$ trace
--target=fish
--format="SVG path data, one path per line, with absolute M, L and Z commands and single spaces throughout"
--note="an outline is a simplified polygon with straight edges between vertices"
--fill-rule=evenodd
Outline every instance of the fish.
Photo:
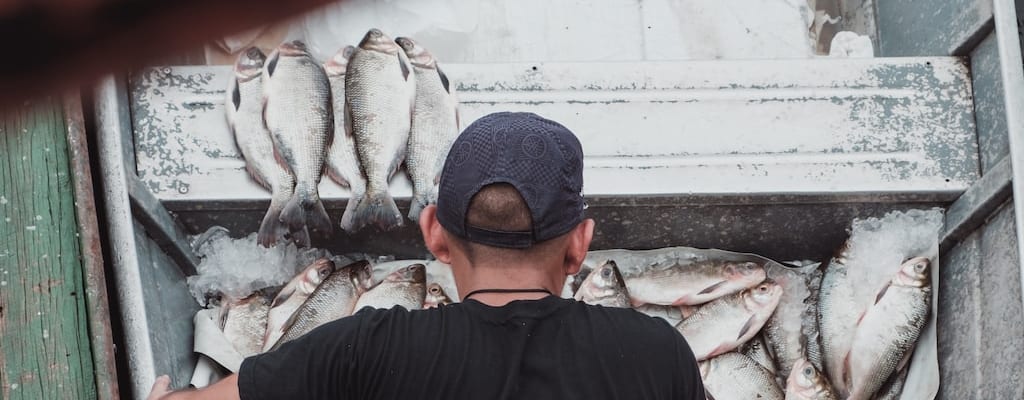
M 336 264 L 330 260 L 321 258 L 316 260 L 290 281 L 273 300 L 270 306 L 263 343 L 263 351 L 269 350 L 278 340 L 284 334 L 285 324 L 297 310 L 315 290 L 320 283 L 334 272 Z
M 763 265 L 755 262 L 708 261 L 690 265 L 675 265 L 663 268 L 659 267 L 648 269 L 637 274 L 627 274 L 625 278 L 633 306 L 639 306 L 645 304 L 672 305 L 699 305 L 755 286 L 766 279 L 766 273 Z
M 630 307 L 629 294 L 622 275 L 614 261 L 608 260 L 587 276 L 574 295 L 574 299 L 593 305 L 599 305 L 607 307 L 617 307 L 626 308 Z
M 292 41 L 281 44 L 269 57 L 263 70 L 264 100 L 263 118 L 274 142 L 275 156 L 279 163 L 294 175 L 296 181 L 293 195 L 284 207 L 279 218 L 293 232 L 306 230 L 328 236 L 332 231 L 330 219 L 319 196 L 318 186 L 322 176 L 327 151 L 332 141 L 334 119 L 332 108 L 330 83 L 322 66 L 313 59 L 302 41 Z M 309 246 L 308 235 L 300 245 Z
M 436 283 L 432 283 L 427 287 L 425 299 L 423 303 L 423 309 L 435 308 L 441 305 L 447 305 L 452 303 L 451 299 L 447 295 L 441 286 Z
M 824 371 L 840 396 L 848 394 L 845 382 L 847 356 L 849 355 L 858 320 L 862 312 L 862 302 L 858 302 L 854 294 L 854 281 L 850 275 L 848 266 L 849 258 L 845 244 L 835 256 L 831 258 L 825 270 L 819 291 L 817 316 L 819 324 L 819 343 Z
M 285 324 L 284 332 L 279 340 L 270 349 L 275 350 L 283 344 L 298 338 L 319 326 L 352 314 L 356 303 L 360 296 L 368 290 L 372 277 L 372 271 L 368 261 L 359 261 L 337 269 L 324 279 L 302 304 Z
M 761 328 L 774 311 L 783 292 L 781 286 L 774 282 L 766 280 L 755 287 L 736 294 L 719 299 L 702 306 L 692 315 L 680 322 L 676 327 L 686 340 L 698 361 L 704 360 L 734 350 L 757 334 Z
M 858 324 L 849 355 L 848 369 L 850 400 L 868 400 L 897 371 L 906 363 L 929 316 L 931 299 L 930 260 L 925 257 L 914 257 L 904 262 L 889 284 L 880 290 L 874 303 L 867 310 Z
M 739 352 L 749 357 L 756 362 L 763 368 L 774 375 L 776 372 L 775 362 L 768 350 L 768 346 L 761 335 L 756 335 L 755 337 L 738 348 Z
M 324 69 L 330 82 L 334 120 L 334 128 L 333 141 L 328 152 L 326 161 L 328 176 L 341 185 L 350 189 L 350 197 L 339 224 L 342 229 L 348 232 L 355 232 L 352 222 L 352 216 L 357 206 L 364 196 L 366 191 L 366 181 L 356 153 L 355 141 L 350 128 L 345 122 L 345 77 L 349 59 L 355 50 L 355 46 L 346 46 L 340 50 L 329 60 L 324 65 Z
M 763 335 L 777 366 L 777 376 L 782 380 L 787 379 L 794 363 L 808 353 L 807 344 L 809 336 L 816 336 L 817 326 L 814 320 L 817 309 L 814 303 L 816 299 L 812 291 L 812 285 L 817 281 L 820 274 L 816 264 L 803 267 L 787 267 L 771 262 L 766 267 L 769 278 L 781 285 L 784 293 L 775 312 L 763 328 Z
M 346 116 L 345 125 L 353 134 L 359 161 L 367 180 L 366 193 L 351 214 L 350 223 L 353 229 L 359 229 L 369 224 L 373 224 L 386 231 L 404 225 L 403 218 L 389 190 L 389 180 L 398 170 L 406 156 L 416 85 L 415 75 L 404 51 L 389 37 L 378 29 L 373 28 L 367 32 L 349 59 L 345 80 Z
M 776 383 L 772 374 L 764 369 L 748 356 L 735 352 L 728 352 L 699 363 L 699 369 L 708 399 L 719 400 L 747 400 L 751 399 L 768 400 L 783 400 L 784 394 Z
M 875 394 L 872 399 L 875 400 L 896 400 L 900 399 L 905 384 L 909 369 L 909 363 L 898 370 L 900 371 L 890 377 L 887 381 Z
M 819 372 L 807 359 L 801 358 L 794 363 L 785 388 L 785 400 L 838 400 L 838 399 L 825 375 Z
M 443 71 L 431 53 L 410 38 L 400 36 L 394 40 L 409 58 L 416 81 L 415 96 L 405 164 L 413 185 L 413 196 L 408 216 L 410 220 L 417 221 L 420 213 L 425 206 L 436 203 L 439 175 L 452 143 L 459 133 L 458 102 L 454 85 Z
M 296 179 L 275 160 L 273 144 L 270 133 L 262 119 L 263 97 L 262 72 L 266 57 L 257 47 L 251 47 L 239 55 L 234 67 L 234 78 L 230 80 L 225 106 L 228 123 L 238 148 L 246 163 L 246 170 L 257 183 L 271 191 L 270 205 L 260 225 L 256 242 L 265 247 L 271 247 L 288 233 L 288 228 L 279 222 L 279 217 L 286 204 L 293 194 Z
M 223 324 L 222 328 L 225 337 L 242 357 L 246 357 L 260 353 L 262 349 L 264 333 L 266 328 L 270 302 L 262 292 L 257 292 L 241 299 L 226 299 L 221 309 Z
M 421 309 L 425 301 L 426 291 L 426 267 L 422 264 L 412 264 L 391 273 L 380 283 L 369 290 L 360 297 L 354 308 L 357 312 L 366 307 L 382 309 L 389 309 L 399 305 L 408 310 Z

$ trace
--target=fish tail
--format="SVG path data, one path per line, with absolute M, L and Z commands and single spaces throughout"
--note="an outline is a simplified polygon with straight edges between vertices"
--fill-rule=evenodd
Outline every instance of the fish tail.
M 363 199 L 363 195 L 358 195 L 353 194 L 349 199 L 339 224 L 343 230 L 349 233 L 353 233 L 359 228 L 354 226 L 354 218 L 355 210 Z
M 281 207 L 270 207 L 267 211 L 261 223 L 258 233 L 257 239 L 259 244 L 267 248 L 273 247 L 277 242 L 287 231 L 286 226 L 280 222 Z
M 320 198 L 317 195 L 308 205 L 309 207 L 307 215 L 307 226 L 317 232 L 324 234 L 330 234 L 332 231 L 332 225 L 328 214 Z
M 301 227 L 303 228 L 296 231 L 291 232 L 291 236 L 292 240 L 297 246 L 302 247 L 311 247 L 311 242 L 308 231 L 305 227 Z
M 288 201 L 280 214 L 279 219 L 284 225 L 288 227 L 291 232 L 296 232 L 305 229 L 306 215 L 306 209 L 302 208 L 301 194 L 297 191 Z
M 422 194 L 418 194 L 413 197 L 411 203 L 410 210 L 408 214 L 408 218 L 412 221 L 418 221 L 419 216 L 422 211 L 430 202 L 429 196 Z
M 356 207 L 351 219 L 352 226 L 357 229 L 368 224 L 375 224 L 382 230 L 389 230 L 404 225 L 402 216 L 392 196 L 387 192 L 381 192 L 383 193 L 373 194 L 368 193 L 365 197 Z

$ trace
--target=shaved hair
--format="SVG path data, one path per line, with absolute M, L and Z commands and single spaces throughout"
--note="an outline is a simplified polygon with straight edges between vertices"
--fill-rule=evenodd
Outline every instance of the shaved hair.
M 506 183 L 494 183 L 484 187 L 474 195 L 470 202 L 466 215 L 466 224 L 480 228 L 498 231 L 517 232 L 532 231 L 533 227 L 532 215 L 528 206 L 518 190 L 513 185 Z M 557 244 L 562 243 L 567 234 L 522 249 L 504 248 L 475 243 L 453 235 L 448 236 L 462 248 L 468 258 L 472 261 L 486 257 L 500 260 L 506 257 L 535 257 L 539 255 L 547 254 L 558 248 Z

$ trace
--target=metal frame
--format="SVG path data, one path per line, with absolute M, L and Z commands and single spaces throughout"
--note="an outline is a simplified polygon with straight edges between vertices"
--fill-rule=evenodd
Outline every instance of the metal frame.
M 145 306 L 140 300 L 144 295 L 141 280 L 128 186 L 128 167 L 134 167 L 133 149 L 124 147 L 124 143 L 131 143 L 131 131 L 125 123 L 127 119 L 127 94 L 113 76 L 103 79 L 96 87 L 94 99 L 101 171 L 104 183 L 104 198 L 107 210 L 106 231 L 110 246 L 117 296 L 119 300 L 125 347 L 124 351 L 132 368 L 130 376 L 134 398 L 146 398 L 145 388 L 150 387 L 155 379 L 152 345 L 150 341 L 148 320 L 136 316 L 145 315 Z
M 1014 208 L 1016 224 L 1016 235 L 1018 247 L 1018 262 L 1021 273 L 1021 281 L 1024 286 L 1024 113 L 1024 63 L 1022 63 L 1015 5 L 1013 0 L 993 0 L 993 10 L 1000 62 L 1000 70 L 1004 88 L 1004 97 L 1010 148 L 1010 159 L 1012 167 L 1012 185 L 1014 196 Z M 1020 301 L 1024 302 L 1024 295 Z

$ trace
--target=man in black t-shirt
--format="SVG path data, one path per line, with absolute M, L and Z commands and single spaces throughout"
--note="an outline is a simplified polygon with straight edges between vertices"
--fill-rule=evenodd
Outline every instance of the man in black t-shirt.
M 203 390 L 167 393 L 167 377 L 159 378 L 150 399 L 622 399 L 705 399 L 695 358 L 685 340 L 666 322 L 632 310 L 595 306 L 557 297 L 567 277 L 579 271 L 593 235 L 594 220 L 585 219 L 582 192 L 582 149 L 576 137 L 562 125 L 530 113 L 496 113 L 475 121 L 454 142 L 441 172 L 437 205 L 425 207 L 419 221 L 426 245 L 438 260 L 450 264 L 462 302 L 421 311 L 364 309 L 350 317 L 326 324 L 274 351 L 245 359 L 237 373 Z

